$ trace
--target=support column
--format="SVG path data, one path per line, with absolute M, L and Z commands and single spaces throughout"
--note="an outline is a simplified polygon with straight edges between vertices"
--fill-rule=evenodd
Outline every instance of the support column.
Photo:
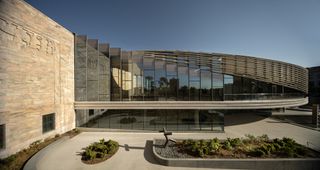
M 194 117 L 195 128 L 198 129 L 200 129 L 199 118 L 199 110 L 195 110 Z
M 319 105 L 317 104 L 313 104 L 312 111 L 312 124 L 314 124 L 317 128 L 319 125 Z

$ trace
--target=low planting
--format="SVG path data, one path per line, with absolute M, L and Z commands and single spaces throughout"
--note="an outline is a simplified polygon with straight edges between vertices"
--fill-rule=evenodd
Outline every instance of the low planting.
M 53 137 L 48 138 L 43 140 L 38 140 L 30 144 L 28 148 L 23 149 L 23 150 L 16 153 L 6 158 L 2 159 L 0 159 L 0 169 L 3 170 L 18 170 L 23 169 L 23 167 L 28 160 L 39 151 L 55 141 L 59 139 L 64 136 L 73 137 L 81 132 L 77 129 L 73 129 L 73 130 L 67 132 L 61 135 L 58 134 Z
M 84 150 L 82 153 L 82 161 L 85 163 L 89 164 L 93 164 L 101 162 L 108 159 L 109 158 L 116 153 L 119 147 L 119 146 L 118 142 L 111 140 L 105 141 L 104 139 L 100 139 L 99 142 L 95 142 L 88 146 L 89 147 L 84 148 Z
M 269 139 L 267 135 L 264 135 L 256 137 L 251 135 L 246 135 L 246 138 L 228 138 L 225 140 L 220 140 L 216 138 L 209 140 L 188 140 L 178 141 L 174 147 L 177 147 L 178 152 L 190 155 L 194 157 L 211 158 L 307 158 L 305 157 L 314 158 L 319 158 L 320 154 L 317 152 L 308 148 L 297 143 L 291 138 L 273 139 Z

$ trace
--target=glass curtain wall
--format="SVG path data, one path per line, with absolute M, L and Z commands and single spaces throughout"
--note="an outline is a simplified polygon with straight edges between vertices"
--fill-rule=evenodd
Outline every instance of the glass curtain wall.
M 303 94 L 298 92 L 295 90 L 285 87 L 278 85 L 263 82 L 243 77 L 228 75 L 224 75 L 224 100 L 256 100 L 275 99 L 279 99 L 296 97 L 303 96 Z
M 201 72 L 199 64 L 200 64 L 197 59 L 196 57 L 189 57 L 189 79 L 190 97 L 190 101 L 199 101 L 200 97 L 200 72 Z
M 122 74 L 122 88 L 121 86 L 122 94 L 122 101 L 130 101 L 129 94 L 132 94 L 132 63 L 131 56 L 129 52 L 122 52 L 121 58 L 122 68 L 121 70 Z
M 155 61 L 155 100 L 161 101 L 165 101 L 166 99 L 166 92 L 169 85 L 168 78 L 167 80 L 166 73 L 166 63 L 164 58 L 157 57 Z
M 141 54 L 137 54 L 133 53 L 132 56 L 132 92 L 130 95 L 130 99 L 134 101 L 143 101 L 144 92 L 143 85 L 143 57 Z
M 164 126 L 167 130 L 174 131 L 224 131 L 224 115 L 223 111 L 213 110 L 107 110 L 99 119 L 89 122 L 83 126 L 90 127 L 101 128 L 120 129 L 145 130 L 156 131 L 161 130 Z
M 212 84 L 211 86 L 212 80 L 211 71 L 209 67 L 203 67 L 202 65 L 201 70 L 201 94 L 200 94 L 202 102 L 203 101 L 211 101 L 212 99 Z
M 110 60 L 111 66 L 111 76 L 112 74 L 111 83 L 111 100 L 114 101 L 121 101 L 121 64 L 121 50 L 119 49 L 112 49 L 111 47 L 110 51 L 110 55 L 111 61 Z
M 155 70 L 154 63 L 154 57 L 145 57 L 143 58 L 144 80 L 144 101 L 154 101 L 154 97 L 155 81 L 155 73 L 154 68 Z
M 167 100 L 169 101 L 173 101 L 177 100 L 178 84 L 177 64 L 176 60 L 175 56 L 174 58 L 173 56 L 172 60 L 167 60 L 166 69 L 168 83 L 167 92 Z
M 189 101 L 189 71 L 188 62 L 188 58 L 184 57 L 178 57 L 178 100 L 181 101 Z
M 222 67 L 221 59 L 216 56 L 184 56 L 166 55 L 146 54 L 143 52 L 122 52 L 118 49 L 111 49 L 111 71 L 112 75 L 111 86 L 111 95 L 113 101 L 193 101 L 211 101 L 234 100 L 251 100 L 274 99 L 297 97 L 304 95 L 295 90 L 285 87 L 238 76 L 222 74 Z

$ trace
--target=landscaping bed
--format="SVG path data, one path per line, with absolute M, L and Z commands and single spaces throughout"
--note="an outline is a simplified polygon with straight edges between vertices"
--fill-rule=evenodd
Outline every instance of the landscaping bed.
M 86 147 L 82 153 L 82 162 L 86 163 L 87 164 L 94 164 L 99 163 L 108 159 L 112 156 L 118 151 L 119 147 L 119 146 L 118 142 L 111 140 L 106 141 L 103 139 L 102 138 L 99 142 L 95 142 Z
M 292 139 L 288 138 L 277 139 L 269 139 L 267 135 L 255 137 L 251 135 L 246 135 L 246 138 L 229 138 L 225 140 L 220 140 L 216 138 L 208 140 L 178 140 L 177 143 L 169 142 L 168 146 L 163 148 L 164 140 L 155 140 L 155 152 L 159 155 L 164 158 L 225 158 L 233 158 L 237 159 L 244 158 L 261 158 L 265 159 L 270 158 L 320 158 L 320 153 L 301 145 L 297 143 Z
M 45 139 L 43 141 L 41 140 L 36 141 L 31 144 L 30 145 L 29 147 L 10 156 L 4 159 L 0 159 L 0 169 L 3 170 L 18 170 L 22 169 L 26 162 L 34 155 L 39 151 L 55 141 L 59 139 L 64 136 L 67 136 L 71 138 L 80 133 L 80 131 L 76 129 L 75 129 L 60 135 L 55 135 L 54 137 Z

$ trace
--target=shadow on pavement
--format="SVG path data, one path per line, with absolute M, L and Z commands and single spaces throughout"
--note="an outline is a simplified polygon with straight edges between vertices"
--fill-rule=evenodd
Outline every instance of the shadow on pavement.
M 125 151 L 130 151 L 130 149 L 145 149 L 145 147 L 129 146 L 128 144 L 123 144 L 125 145 L 119 145 L 119 147 L 121 147 L 125 148 Z
M 305 126 L 312 128 L 316 128 L 317 127 L 313 124 L 312 123 L 312 116 L 310 115 L 273 115 L 271 118 L 284 122 L 289 123 L 295 123 L 300 125 Z
M 128 144 L 120 145 L 118 146 L 124 148 L 126 152 L 127 151 L 130 151 L 132 149 L 143 149 L 144 151 L 144 156 L 145 160 L 149 162 L 149 163 L 161 165 L 154 159 L 153 152 L 153 141 L 151 140 L 147 140 L 145 145 L 144 147 L 130 146 Z
M 243 113 L 239 112 L 241 113 L 231 113 L 225 114 L 224 118 L 225 124 L 223 125 L 228 126 L 230 126 L 242 124 L 246 124 L 256 122 L 262 120 L 266 118 L 271 114 L 267 113 L 265 114 L 249 113 Z
M 147 140 L 146 143 L 144 152 L 144 156 L 145 160 L 147 160 L 149 163 L 161 165 L 162 164 L 160 164 L 154 159 L 153 152 L 153 141 L 151 140 Z

